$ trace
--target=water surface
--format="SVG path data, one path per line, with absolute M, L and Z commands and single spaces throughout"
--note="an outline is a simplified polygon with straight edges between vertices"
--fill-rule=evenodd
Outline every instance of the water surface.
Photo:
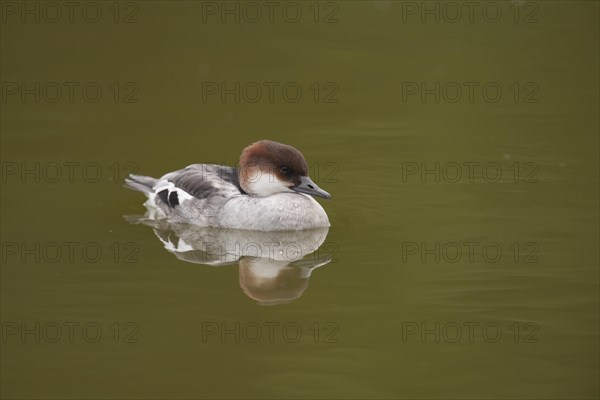
M 212 3 L 151 1 L 121 4 L 116 24 L 111 2 L 100 2 L 103 18 L 92 24 L 76 13 L 74 22 L 33 22 L 8 13 L 2 25 L 2 225 L 1 312 L 2 316 L 1 395 L 7 398 L 597 398 L 599 394 L 598 177 L 598 3 L 590 1 L 498 2 L 503 14 L 495 24 L 475 13 L 474 22 L 421 19 L 421 2 L 347 1 L 320 4 L 316 24 L 313 3 L 297 2 L 304 14 L 296 24 L 278 15 L 252 24 L 241 14 L 240 23 L 212 14 Z M 289 300 L 266 305 L 246 290 L 253 264 L 228 258 L 226 265 L 190 262 L 169 251 L 151 227 L 130 223 L 124 216 L 144 213 L 143 196 L 120 186 L 129 171 L 155 176 L 198 162 L 235 164 L 242 148 L 263 137 L 294 145 L 306 155 L 314 182 L 333 195 L 332 201 L 321 201 L 333 224 L 319 250 L 309 260 L 327 262 L 303 275 L 304 264 L 283 267 Z M 52 83 L 76 82 L 72 102 L 66 92 L 54 103 Z M 91 101 L 96 83 L 103 91 L 97 102 Z M 35 94 L 20 93 L 24 83 Z M 57 325 L 63 335 L 53 343 Z M 62 171 L 55 180 L 56 163 Z

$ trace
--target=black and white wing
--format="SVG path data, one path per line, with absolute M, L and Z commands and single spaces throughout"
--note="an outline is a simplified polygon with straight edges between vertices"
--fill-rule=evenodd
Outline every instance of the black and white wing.
M 237 169 L 231 167 L 212 164 L 193 164 L 181 170 L 169 173 L 160 178 L 153 187 L 153 191 L 163 203 L 171 207 L 175 207 L 183 203 L 184 201 L 193 199 L 200 200 L 205 200 L 216 196 L 228 198 L 237 195 L 244 194 L 239 184 Z
M 125 181 L 125 186 L 135 190 L 143 192 L 148 196 L 148 200 L 145 204 L 150 212 L 151 218 L 168 217 L 174 221 L 193 223 L 200 225 L 211 225 L 224 202 L 233 197 L 245 194 L 239 184 L 237 169 L 231 167 L 212 164 L 193 164 L 183 169 L 169 173 L 158 179 L 136 175 L 130 175 Z M 157 215 L 155 211 L 159 211 Z

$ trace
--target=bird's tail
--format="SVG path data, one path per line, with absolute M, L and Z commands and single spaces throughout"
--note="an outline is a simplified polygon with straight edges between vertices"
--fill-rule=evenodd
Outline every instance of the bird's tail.
M 138 191 L 145 193 L 153 193 L 153 188 L 158 180 L 151 177 L 131 174 L 124 180 L 124 186 L 130 189 Z

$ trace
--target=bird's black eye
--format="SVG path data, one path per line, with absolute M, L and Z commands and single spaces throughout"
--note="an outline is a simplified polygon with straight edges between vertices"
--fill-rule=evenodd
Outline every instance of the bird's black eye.
M 282 166 L 281 168 L 280 166 L 280 171 L 283 175 L 287 175 L 291 173 L 291 170 L 286 166 Z

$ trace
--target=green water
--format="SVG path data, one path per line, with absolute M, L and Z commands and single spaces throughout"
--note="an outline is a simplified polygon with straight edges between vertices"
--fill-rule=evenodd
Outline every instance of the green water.
M 1 37 L 2 266 L 1 271 L 1 397 L 6 398 L 529 398 L 581 399 L 599 397 L 598 155 L 599 151 L 599 5 L 596 1 L 479 2 L 469 22 L 469 10 L 460 3 L 461 20 L 445 3 L 358 1 L 281 3 L 272 13 L 258 2 L 262 18 L 254 23 L 256 7 L 230 1 L 234 14 L 219 15 L 225 3 L 181 1 L 99 2 L 100 18 L 95 7 L 79 2 L 72 15 L 61 5 L 61 19 L 53 23 L 57 10 L 36 2 L 23 3 L 2 1 Z M 143 196 L 120 186 L 129 171 L 155 176 L 198 162 L 235 164 L 242 148 L 263 137 L 293 145 L 306 155 L 314 181 L 334 197 L 322 202 L 332 225 L 318 252 L 295 264 L 280 266 L 285 272 L 265 296 L 286 298 L 274 305 L 257 296 L 252 281 L 253 264 L 244 259 L 219 266 L 191 262 L 168 251 L 152 228 L 123 218 L 144 213 Z M 176 231 L 162 231 L 176 243 Z

